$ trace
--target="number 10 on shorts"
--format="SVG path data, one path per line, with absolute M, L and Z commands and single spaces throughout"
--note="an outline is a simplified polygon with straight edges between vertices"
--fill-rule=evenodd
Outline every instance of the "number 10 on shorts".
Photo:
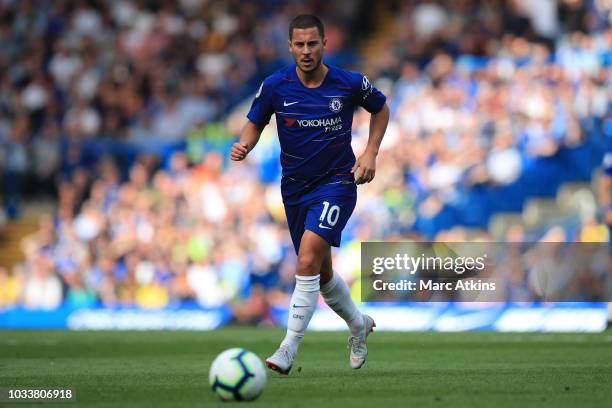
M 330 229 L 337 223 L 340 213 L 340 209 L 338 205 L 332 205 L 331 207 L 329 201 L 323 201 L 323 209 L 321 215 L 319 219 L 320 222 L 319 227 L 321 228 Z M 329 227 L 324 226 L 322 223 L 326 221 Z

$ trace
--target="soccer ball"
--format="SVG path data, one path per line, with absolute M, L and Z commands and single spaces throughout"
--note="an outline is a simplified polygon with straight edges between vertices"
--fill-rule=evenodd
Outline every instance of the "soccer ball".
M 213 391 L 224 401 L 232 400 L 241 401 L 247 401 L 256 399 L 262 392 L 266 383 L 267 375 L 263 364 L 256 354 L 247 350 L 240 348 L 233 348 L 225 351 L 218 355 L 211 365 L 209 376 L 209 383 Z

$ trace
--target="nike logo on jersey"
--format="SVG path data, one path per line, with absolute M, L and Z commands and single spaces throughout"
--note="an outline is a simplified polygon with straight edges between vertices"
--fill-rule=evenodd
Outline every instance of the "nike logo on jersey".
M 320 223 L 319 226 L 320 228 L 325 229 L 331 229 L 333 228 L 322 225 L 322 223 Z
M 291 102 L 289 103 L 285 101 L 283 101 L 283 106 L 285 107 L 293 105 L 298 103 L 300 101 Z

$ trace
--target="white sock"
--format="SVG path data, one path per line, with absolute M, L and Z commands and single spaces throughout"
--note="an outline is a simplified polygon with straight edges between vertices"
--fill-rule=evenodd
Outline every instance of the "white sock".
M 332 278 L 329 282 L 322 286 L 321 293 L 328 306 L 342 318 L 345 320 L 353 336 L 361 335 L 364 325 L 363 317 L 351 297 L 348 286 L 344 280 L 337 274 L 333 273 Z
M 320 287 L 320 275 L 310 276 L 300 276 L 296 275 L 296 285 L 289 306 L 288 316 L 287 333 L 281 345 L 289 345 L 293 352 L 295 354 L 317 305 Z

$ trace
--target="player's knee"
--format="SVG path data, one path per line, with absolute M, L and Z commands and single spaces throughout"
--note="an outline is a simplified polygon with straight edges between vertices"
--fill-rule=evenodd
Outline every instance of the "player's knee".
M 302 252 L 298 255 L 297 266 L 297 274 L 302 275 L 311 276 L 319 274 L 321 266 L 321 261 L 314 253 L 310 252 Z

